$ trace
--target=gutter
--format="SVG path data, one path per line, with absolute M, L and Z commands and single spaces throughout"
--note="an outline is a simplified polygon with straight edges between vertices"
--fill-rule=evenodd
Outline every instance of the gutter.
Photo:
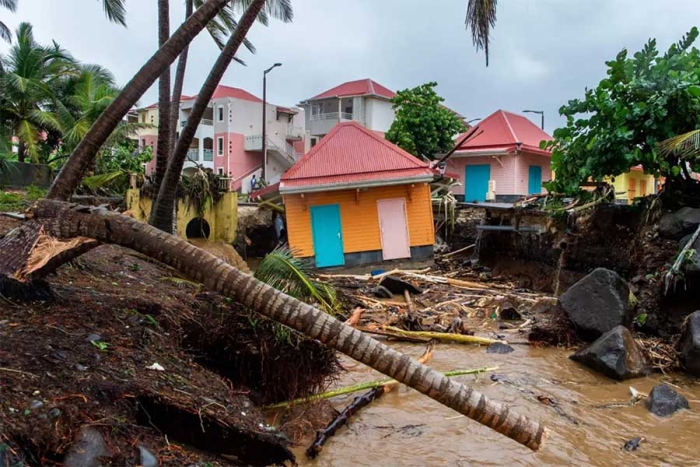
M 369 188 L 381 186 L 392 186 L 412 183 L 431 182 L 434 180 L 434 175 L 430 175 L 411 177 L 406 177 L 389 180 L 380 180 L 360 182 L 344 182 L 302 187 L 291 187 L 287 188 L 283 186 L 284 180 L 282 180 L 279 190 L 281 194 L 296 194 L 346 190 L 347 189 L 354 189 Z

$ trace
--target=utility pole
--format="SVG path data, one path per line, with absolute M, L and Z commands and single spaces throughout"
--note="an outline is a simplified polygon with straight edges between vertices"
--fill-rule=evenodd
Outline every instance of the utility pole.
M 524 113 L 532 113 L 541 115 L 541 128 L 544 132 L 544 111 L 540 110 L 523 110 Z
M 281 63 L 276 63 L 264 71 L 263 76 L 263 96 L 262 119 L 262 168 L 261 179 L 267 182 L 266 178 L 267 152 L 266 129 L 266 75 L 275 68 L 281 66 Z

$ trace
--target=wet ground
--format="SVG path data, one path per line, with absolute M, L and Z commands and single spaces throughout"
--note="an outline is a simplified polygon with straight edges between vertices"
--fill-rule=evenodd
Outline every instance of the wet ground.
M 485 394 L 545 423 L 552 433 L 545 447 L 539 453 L 533 453 L 502 436 L 405 387 L 388 394 L 365 409 L 333 437 L 315 461 L 307 461 L 303 451 L 312 441 L 302 443 L 295 452 L 301 465 L 325 467 L 394 465 L 413 466 L 699 466 L 697 441 L 700 431 L 700 385 L 684 377 L 658 375 L 624 382 L 617 382 L 596 374 L 568 359 L 570 351 L 551 348 L 539 349 L 517 344 L 514 353 L 503 355 L 486 354 L 485 348 L 443 344 L 437 346 L 430 365 L 441 370 L 498 366 L 498 370 L 476 379 L 472 376 L 459 377 L 460 381 L 473 385 Z M 676 385 L 694 410 L 681 412 L 667 419 L 658 418 L 645 409 L 643 402 L 633 407 L 608 407 L 612 404 L 627 404 L 630 399 L 630 386 L 646 394 L 661 380 Z M 347 359 L 344 363 L 348 370 L 337 386 L 377 379 L 381 376 L 362 364 Z M 424 352 L 422 344 L 393 344 L 396 348 L 415 357 Z M 647 438 L 636 451 L 628 452 L 621 448 L 626 441 L 639 435 Z M 331 401 L 341 411 L 358 393 Z

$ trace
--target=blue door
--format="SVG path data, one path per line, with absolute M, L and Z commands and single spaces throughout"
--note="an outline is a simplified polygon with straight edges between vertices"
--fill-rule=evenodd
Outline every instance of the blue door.
M 488 190 L 488 185 L 490 178 L 490 165 L 486 164 L 487 165 L 465 165 L 465 202 L 480 201 L 485 201 Z
M 529 167 L 528 188 L 528 194 L 540 194 L 542 190 L 542 167 L 530 165 Z
M 338 204 L 330 204 L 310 207 L 312 233 L 316 266 L 319 268 L 344 265 L 344 256 L 340 212 L 340 208 Z

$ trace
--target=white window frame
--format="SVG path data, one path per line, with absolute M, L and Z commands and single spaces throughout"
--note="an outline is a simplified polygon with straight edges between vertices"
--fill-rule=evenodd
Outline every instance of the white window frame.
M 224 142 L 224 138 L 222 137 L 217 137 L 217 156 L 221 157 L 222 156 L 223 156 L 225 151 L 223 150 L 225 149 Z
M 217 109 L 217 122 L 224 122 L 225 118 L 225 110 L 223 105 L 219 105 Z

